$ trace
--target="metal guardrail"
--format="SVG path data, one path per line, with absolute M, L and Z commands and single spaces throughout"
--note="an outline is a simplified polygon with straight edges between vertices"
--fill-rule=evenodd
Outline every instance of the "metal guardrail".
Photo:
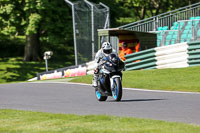
M 158 68 L 156 69 L 171 68 L 176 68 L 187 67 L 190 65 L 188 64 L 191 60 L 191 63 L 193 63 L 193 65 L 199 65 L 196 63 L 199 63 L 200 65 L 200 56 L 196 54 L 198 53 L 199 55 L 200 51 L 200 41 L 198 45 L 191 43 L 190 46 L 185 42 L 184 43 L 180 43 L 178 44 L 161 47 L 154 48 L 146 50 L 136 53 L 130 54 L 125 56 L 126 60 L 125 62 L 126 64 L 126 70 L 130 70 L 147 69 L 151 69 Z M 188 51 L 189 50 L 190 54 L 192 54 L 193 55 L 189 56 Z M 196 52 L 193 51 L 195 50 Z
M 188 59 L 188 63 L 191 67 L 192 66 L 200 65 L 200 41 L 196 42 L 194 42 L 188 43 L 188 47 L 189 45 L 188 49 L 188 53 L 189 55 Z
M 156 52 L 154 48 L 146 50 L 136 53 L 130 54 L 125 56 L 126 59 L 125 64 L 126 62 L 125 68 L 126 66 L 126 70 L 130 70 L 145 69 L 150 69 L 155 68 L 156 64 L 155 53 Z
M 169 30 L 170 29 L 174 22 L 178 21 L 179 20 L 186 20 L 190 18 L 190 17 L 199 16 L 200 14 L 200 2 L 181 8 L 177 9 L 172 11 L 157 15 L 158 16 L 153 16 L 153 17 L 142 20 L 136 22 L 121 26 L 119 28 L 132 30 L 137 31 L 141 31 L 145 32 L 152 31 L 156 31 L 158 27 L 168 26 Z
M 126 66 L 126 70 L 131 70 L 146 69 L 151 69 L 156 68 L 156 61 L 155 57 L 151 57 L 151 58 L 143 60 L 133 63 L 127 64 Z
M 87 64 L 81 64 L 81 65 L 66 67 L 53 70 L 45 72 L 37 73 L 37 80 L 42 80 L 51 79 L 62 78 L 67 76 L 66 73 L 67 75 L 66 71 L 73 70 L 77 69 L 78 70 L 80 71 L 81 69 L 81 75 L 79 72 L 79 76 L 84 75 L 86 75 L 86 69 L 83 71 L 82 68 L 86 68 L 86 65 Z

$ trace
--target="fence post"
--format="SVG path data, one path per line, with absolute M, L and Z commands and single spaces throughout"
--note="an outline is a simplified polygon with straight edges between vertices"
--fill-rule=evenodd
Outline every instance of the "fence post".
M 177 40 L 179 44 L 180 42 L 180 22 L 178 22 L 178 33 Z
M 192 20 L 192 38 L 190 39 L 194 40 L 195 39 L 195 35 L 194 22 L 196 22 Z
M 105 24 L 104 29 L 111 27 L 110 26 L 110 8 L 101 2 L 99 4 L 106 8 L 107 10 L 107 15 Z
M 157 21 L 155 16 L 153 20 L 154 26 L 153 32 L 154 31 L 156 31 L 156 21 Z
M 74 12 L 75 8 L 74 10 L 74 4 L 68 0 L 65 0 L 65 2 L 71 5 L 72 9 L 72 13 L 73 25 L 73 31 L 74 41 L 74 45 L 75 59 L 75 65 L 78 65 L 78 61 L 77 58 L 78 60 L 77 55 L 77 48 L 76 35 L 76 28 L 75 15 L 75 10 Z
M 94 47 L 94 8 L 93 3 L 92 5 L 89 1 L 85 0 L 84 0 L 90 7 L 91 5 L 91 22 L 92 24 L 91 25 L 92 29 L 91 27 L 92 32 L 91 30 L 92 38 L 92 43 L 91 41 L 92 47 L 92 59 L 93 61 L 95 57 L 94 50 L 95 52 Z

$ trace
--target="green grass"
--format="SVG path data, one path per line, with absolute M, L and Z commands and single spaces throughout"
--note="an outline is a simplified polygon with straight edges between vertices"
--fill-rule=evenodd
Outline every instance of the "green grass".
M 21 57 L 14 58 L 0 58 L 0 83 L 6 83 L 15 82 L 26 81 L 31 78 L 36 77 L 36 74 L 42 72 L 46 71 L 45 65 L 44 61 L 40 62 L 23 62 Z M 49 69 L 50 70 L 57 69 L 59 68 L 66 67 L 72 64 L 68 62 L 52 62 L 51 59 L 48 61 Z
M 134 88 L 140 88 L 158 90 L 180 91 L 196 92 L 200 92 L 200 81 L 199 83 L 200 77 L 200 73 L 199 75 L 200 70 L 200 66 L 196 66 L 198 67 L 179 68 L 175 69 L 161 69 L 147 70 L 127 71 L 123 72 L 123 87 Z M 91 84 L 92 80 L 92 75 L 88 76 L 78 77 L 70 81 L 70 82 L 74 82 L 87 83 Z
M 133 118 L 119 117 L 100 115 L 99 116 L 89 115 L 84 116 L 64 114 L 56 114 L 36 112 L 25 111 L 7 110 L 0 110 L 0 132 L 13 133 L 56 133 L 54 132 L 63 133 L 199 133 L 200 129 L 200 126 L 185 124 L 179 123 L 167 122 L 155 120 L 141 119 Z

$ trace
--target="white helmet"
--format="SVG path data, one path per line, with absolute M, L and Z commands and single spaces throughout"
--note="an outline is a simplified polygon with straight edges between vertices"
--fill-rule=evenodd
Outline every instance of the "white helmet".
M 102 47 L 103 53 L 107 55 L 108 54 L 112 53 L 112 45 L 108 42 L 104 42 L 102 45 Z

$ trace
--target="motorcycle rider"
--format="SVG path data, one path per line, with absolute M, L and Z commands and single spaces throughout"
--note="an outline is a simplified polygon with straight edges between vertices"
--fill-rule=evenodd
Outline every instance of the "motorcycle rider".
M 102 63 L 102 59 L 105 57 L 110 55 L 111 54 L 115 54 L 117 57 L 117 55 L 116 51 L 112 48 L 112 45 L 108 42 L 104 42 L 102 45 L 101 49 L 98 51 L 95 57 L 95 63 L 97 63 L 97 66 L 95 70 L 94 69 L 93 82 L 92 84 L 95 88 L 97 85 L 97 81 L 99 74 L 99 67 Z M 122 62 L 121 59 L 120 61 Z

